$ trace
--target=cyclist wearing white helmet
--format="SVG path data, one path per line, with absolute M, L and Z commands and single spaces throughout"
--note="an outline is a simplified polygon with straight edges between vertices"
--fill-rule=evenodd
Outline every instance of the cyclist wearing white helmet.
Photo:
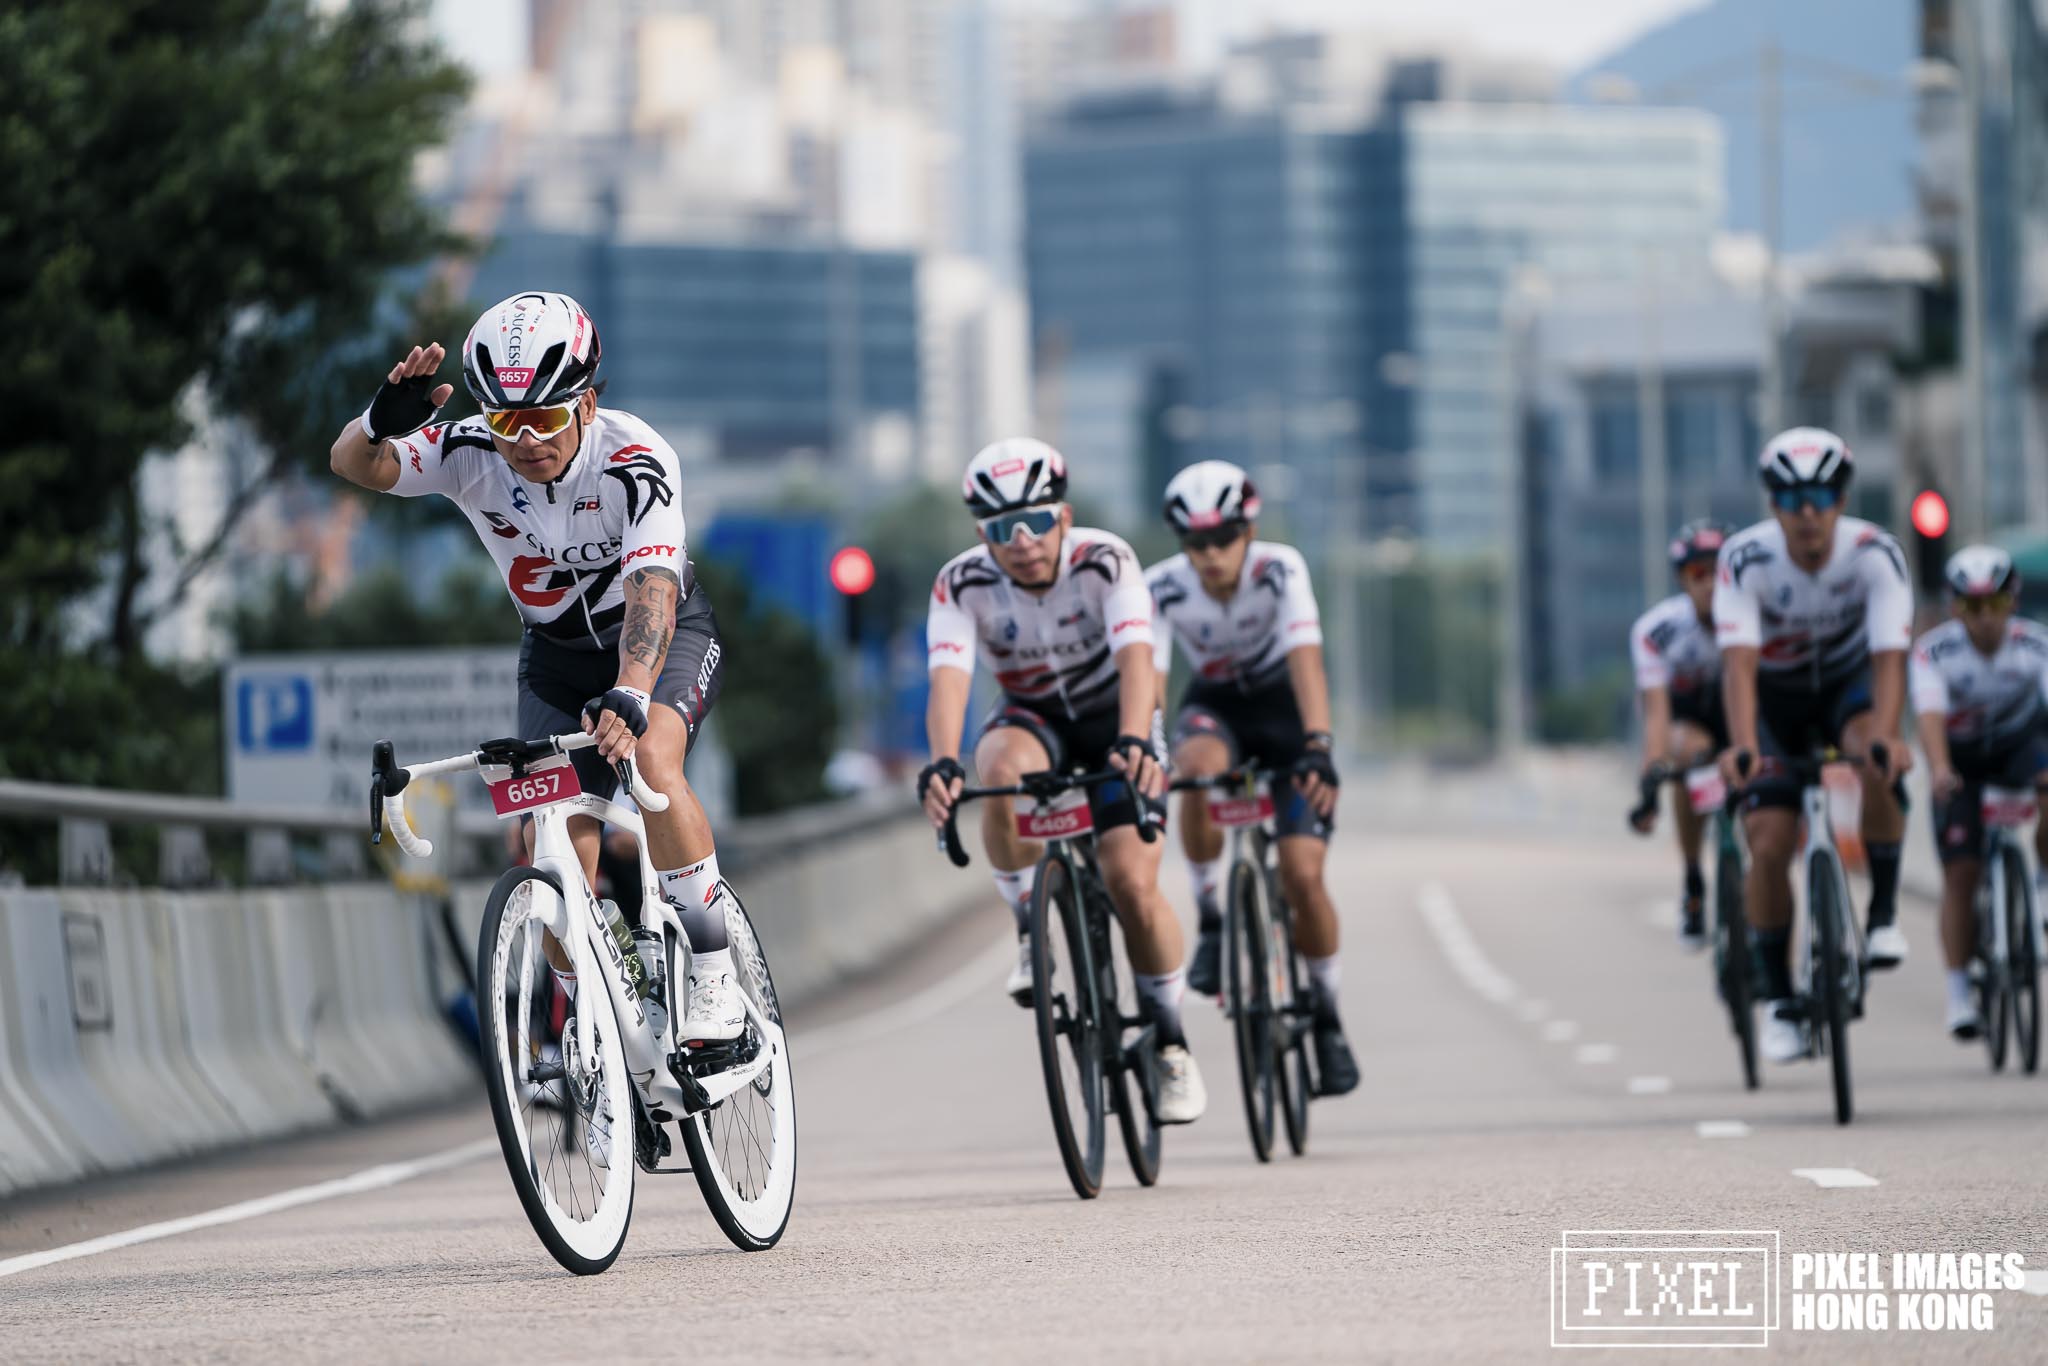
M 499 567 L 524 627 L 519 670 L 519 735 L 529 740 L 580 728 L 596 733 L 600 744 L 573 756 L 582 787 L 606 795 L 616 788 L 615 762 L 631 757 L 648 783 L 672 798 L 666 812 L 645 812 L 648 847 L 665 898 L 677 907 L 693 949 L 683 1041 L 736 1038 L 743 1020 L 725 926 L 725 902 L 710 825 L 683 775 L 684 759 L 722 685 L 722 655 L 714 617 L 689 565 L 677 457 L 667 442 L 636 416 L 598 406 L 601 348 L 594 321 L 576 301 L 558 292 L 515 295 L 484 311 L 464 342 L 461 366 L 465 386 L 484 411 L 458 423 L 435 422 L 454 388 L 434 380 L 446 354 L 442 345 L 415 346 L 390 372 L 360 420 L 350 422 L 332 443 L 331 468 L 362 488 L 405 496 L 444 495 L 464 511 Z M 594 886 L 602 825 L 593 816 L 571 816 L 571 835 Z M 555 966 L 573 997 L 566 959 Z
M 1359 1075 L 1338 1016 L 1339 924 L 1324 878 L 1324 863 L 1340 785 L 1331 752 L 1330 709 L 1318 609 L 1303 557 L 1290 546 L 1255 539 L 1260 497 L 1244 470 L 1225 461 L 1204 461 L 1181 470 L 1166 487 L 1162 512 L 1184 550 L 1146 571 L 1155 609 L 1155 663 L 1163 684 L 1176 639 L 1196 672 L 1176 712 L 1173 761 L 1176 772 L 1205 777 L 1252 759 L 1270 774 L 1282 890 L 1295 913 L 1294 935 L 1313 982 L 1318 1091 L 1332 1096 L 1355 1089 Z M 1222 891 L 1228 871 L 1224 835 L 1210 820 L 1204 793 L 1189 791 L 1181 806 L 1182 842 L 1199 911 L 1197 947 L 1188 969 L 1189 986 L 1207 997 L 1221 993 Z
M 1983 1026 L 1968 971 L 1977 937 L 1972 905 L 1979 882 L 1983 829 L 1982 795 L 1985 785 L 2018 789 L 2048 787 L 2048 629 L 2015 615 L 2021 578 L 2008 553 L 1993 546 L 1970 546 L 1950 558 L 1945 570 L 1952 617 L 1917 640 L 1910 664 L 1911 697 L 1929 769 L 1935 837 L 1944 872 L 1941 930 L 1948 985 L 1947 1028 L 1959 1041 L 1977 1038 Z M 2048 865 L 2048 819 L 2036 826 L 2037 874 Z
M 1134 555 L 1125 541 L 1107 532 L 1074 526 L 1066 502 L 1066 462 L 1057 450 L 1035 439 L 1014 438 L 993 443 L 972 458 L 963 480 L 963 497 L 980 530 L 980 543 L 947 563 L 935 580 L 927 617 L 930 689 L 926 723 L 933 761 L 919 774 L 918 792 L 935 827 L 943 825 L 965 780 L 959 752 L 976 658 L 986 655 L 1003 695 L 980 729 L 974 750 L 975 771 L 984 785 L 1013 785 L 1022 774 L 1078 763 L 1090 769 L 1116 768 L 1138 789 L 1143 820 L 1163 824 L 1165 776 L 1159 760 L 1151 601 Z M 1131 791 L 1117 781 L 1089 789 L 1102 870 L 1121 922 L 1138 990 L 1159 1046 L 1148 1057 L 1160 1123 L 1188 1123 L 1205 1109 L 1205 1091 L 1181 1022 L 1182 946 L 1179 925 L 1158 886 L 1160 845 L 1143 841 L 1133 823 Z M 1008 798 L 982 802 L 983 843 L 999 889 L 1016 918 L 1021 954 L 1006 988 L 1020 1005 L 1031 1005 L 1030 945 L 1025 938 L 1040 846 L 1017 836 Z
M 1822 428 L 1795 428 L 1773 438 L 1761 452 L 1760 473 L 1774 516 L 1731 537 L 1720 552 L 1713 606 L 1722 661 L 1723 701 L 1730 742 L 1721 762 L 1730 788 L 1740 788 L 1751 864 L 1744 891 L 1768 1001 L 1759 1046 L 1776 1063 L 1810 1056 L 1806 1032 L 1794 1009 L 1789 960 L 1793 906 L 1789 874 L 1798 832 L 1800 791 L 1780 762 L 1828 744 L 1862 755 L 1862 831 L 1873 881 L 1866 946 L 1870 968 L 1895 968 L 1906 956 L 1906 942 L 1895 922 L 1903 809 L 1894 786 L 1912 760 L 1899 738 L 1913 605 L 1903 552 L 1889 532 L 1841 511 L 1854 466 L 1846 442 Z
M 1716 561 L 1729 529 L 1711 520 L 1697 520 L 1682 527 L 1669 546 L 1669 559 L 1683 589 L 1646 611 L 1630 629 L 1630 649 L 1642 718 L 1644 798 L 1631 822 L 1639 833 L 1648 834 L 1654 829 L 1658 791 L 1675 768 L 1719 753 L 1728 743 L 1720 696 L 1720 657 L 1714 634 L 1712 610 Z M 1684 868 L 1679 935 L 1682 947 L 1695 951 L 1705 947 L 1704 880 L 1699 863 L 1704 824 L 1681 789 L 1673 789 L 1672 810 Z

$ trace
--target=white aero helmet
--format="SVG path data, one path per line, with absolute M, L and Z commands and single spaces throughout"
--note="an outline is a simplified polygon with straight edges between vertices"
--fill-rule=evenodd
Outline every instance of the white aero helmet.
M 1167 484 L 1162 508 L 1167 523 L 1177 535 L 1237 522 L 1249 522 L 1258 516 L 1261 504 L 1256 489 L 1243 469 L 1227 462 L 1209 459 L 1184 468 Z
M 597 330 L 588 312 L 570 296 L 550 291 L 516 294 L 483 311 L 463 345 L 462 370 L 465 385 L 472 397 L 486 410 L 558 406 L 594 385 L 602 353 Z
M 1067 472 L 1065 458 L 1049 444 L 1032 438 L 1019 437 L 1000 440 L 987 445 L 972 458 L 962 480 L 963 500 L 977 520 L 1027 508 L 1060 503 L 1066 498 Z
M 1773 491 L 1811 485 L 1824 485 L 1839 491 L 1847 487 L 1853 472 L 1853 458 L 1847 443 L 1833 432 L 1817 427 L 1798 427 L 1781 432 L 1764 446 L 1759 459 L 1759 473 L 1765 488 Z
M 1943 573 L 1949 588 L 1956 596 L 1977 597 L 2018 590 L 2019 576 L 2009 554 L 2000 548 L 1984 545 L 1964 547 L 1948 560 Z

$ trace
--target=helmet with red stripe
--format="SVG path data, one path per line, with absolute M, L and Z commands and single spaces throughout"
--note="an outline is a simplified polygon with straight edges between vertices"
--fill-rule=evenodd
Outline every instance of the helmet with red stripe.
M 588 312 L 570 296 L 550 291 L 515 294 L 484 311 L 471 330 L 463 346 L 462 371 L 466 389 L 483 408 L 494 410 L 555 406 L 574 398 L 595 384 L 602 350 L 595 324 Z

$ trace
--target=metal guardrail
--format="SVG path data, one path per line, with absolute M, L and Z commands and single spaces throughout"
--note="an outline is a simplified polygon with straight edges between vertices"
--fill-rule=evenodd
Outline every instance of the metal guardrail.
M 201 797 L 0 779 L 0 819 L 59 825 L 59 879 L 63 885 L 107 885 L 115 879 L 110 833 L 113 825 L 148 825 L 158 829 L 158 886 L 201 887 L 215 880 L 204 834 L 209 828 L 247 831 L 247 882 L 266 885 L 292 882 L 301 878 L 291 843 L 294 834 L 323 836 L 323 865 L 329 879 L 369 874 L 368 808 L 292 807 Z M 912 815 L 919 805 L 907 791 L 895 787 L 737 822 L 719 832 L 720 859 L 729 867 L 759 866 L 791 851 L 851 837 Z M 502 822 L 488 812 L 458 810 L 453 814 L 455 834 L 481 840 L 501 839 Z
M 339 808 L 291 807 L 199 797 L 0 779 L 0 817 L 59 825 L 59 879 L 65 885 L 106 885 L 114 880 L 110 827 L 119 824 L 150 825 L 158 828 L 158 879 L 166 887 L 200 886 L 215 880 L 204 833 L 209 828 L 247 831 L 248 881 L 261 884 L 291 882 L 299 876 L 290 841 L 293 834 L 323 834 L 323 860 L 331 876 L 362 876 L 368 873 L 368 811 Z M 497 820 L 480 812 L 459 813 L 456 828 L 461 835 L 485 837 L 496 833 Z

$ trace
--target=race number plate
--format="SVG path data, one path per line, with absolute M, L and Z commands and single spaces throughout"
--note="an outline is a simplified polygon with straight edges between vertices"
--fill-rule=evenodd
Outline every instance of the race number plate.
M 1207 799 L 1207 810 L 1211 821 L 1219 827 L 1228 828 L 1246 827 L 1261 823 L 1273 817 L 1274 807 L 1270 794 L 1263 791 L 1253 797 L 1220 794 L 1212 791 Z
M 525 776 L 513 776 L 504 767 L 483 770 L 496 814 L 503 818 L 578 796 L 582 791 L 576 772 L 568 756 L 561 755 L 529 766 Z
M 1726 787 L 1717 765 L 1708 764 L 1693 768 L 1686 773 L 1686 785 L 1691 808 L 1697 813 L 1703 815 L 1715 813 L 1723 808 L 1726 798 Z
M 1031 840 L 1041 840 L 1072 837 L 1091 831 L 1093 827 L 1092 813 L 1085 792 L 1077 791 L 1061 795 L 1049 805 L 1016 811 L 1015 820 L 1018 837 Z
M 2033 820 L 2036 814 L 2037 801 L 2034 792 L 2021 789 L 1987 787 L 1983 791 L 1981 808 L 1985 825 L 1997 827 L 2015 827 L 2022 826 Z

